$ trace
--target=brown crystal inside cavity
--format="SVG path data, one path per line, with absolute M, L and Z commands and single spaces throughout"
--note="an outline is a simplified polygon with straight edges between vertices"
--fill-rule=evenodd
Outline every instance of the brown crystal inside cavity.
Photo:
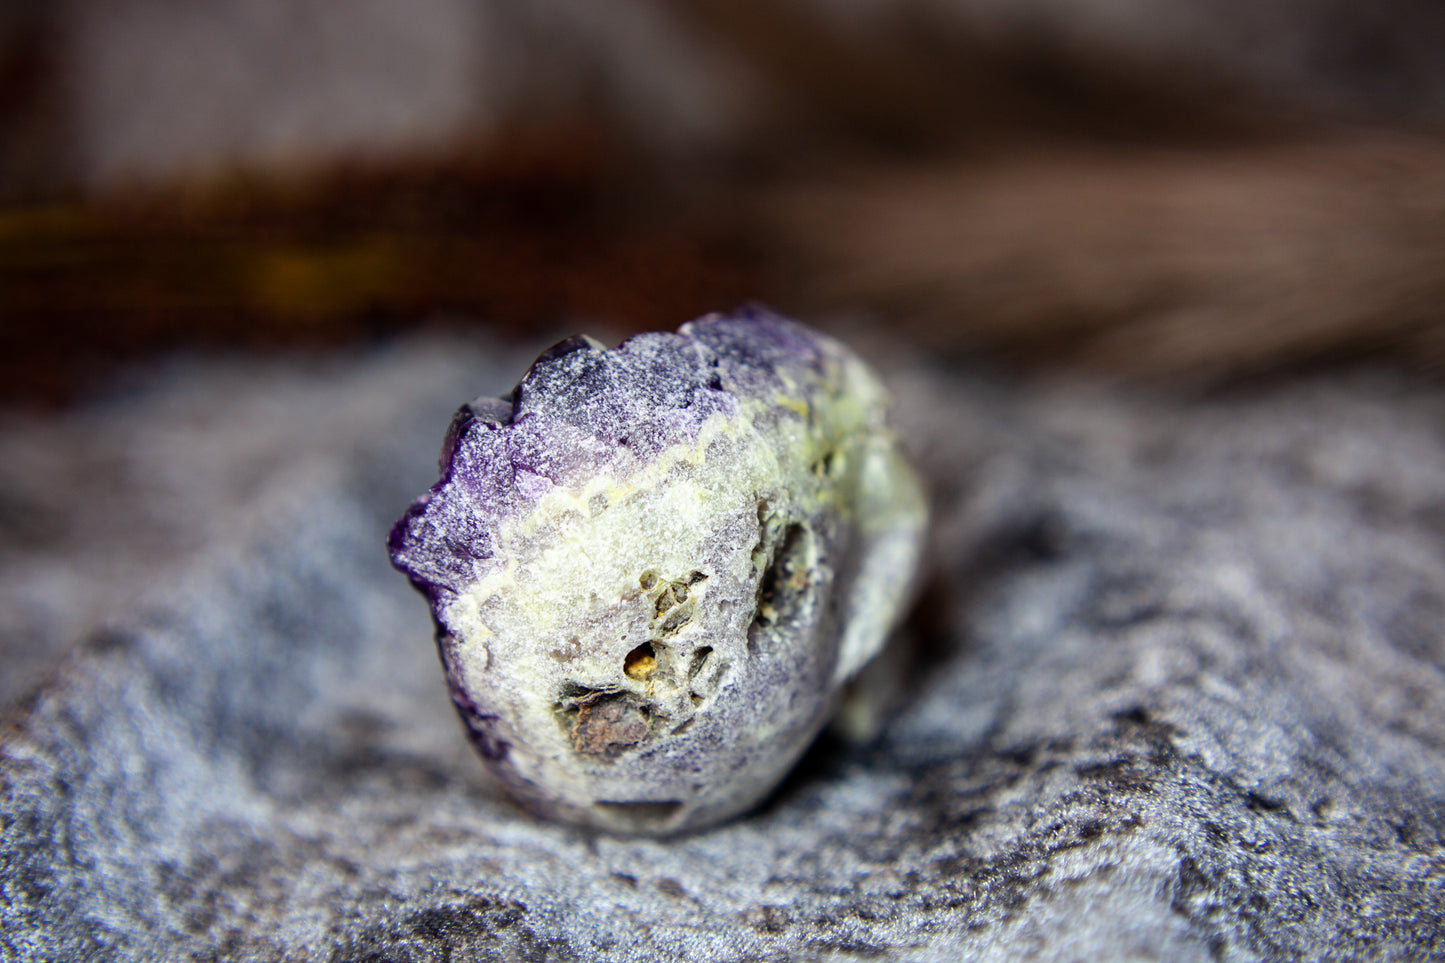
M 625 696 L 616 695 L 602 698 L 579 707 L 571 735 L 574 746 L 579 753 L 612 757 L 642 744 L 651 738 L 651 729 L 645 716 L 637 704 Z

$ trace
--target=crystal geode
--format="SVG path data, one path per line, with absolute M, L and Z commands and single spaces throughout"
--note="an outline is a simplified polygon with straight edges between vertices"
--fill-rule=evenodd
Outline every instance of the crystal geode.
M 482 399 L 462 407 L 449 428 L 441 457 L 442 478 L 397 523 L 388 541 L 393 561 L 429 599 L 452 698 L 488 766 L 530 807 L 547 816 L 614 831 L 664 834 L 705 827 L 750 808 L 778 783 L 827 721 L 845 684 L 880 648 L 901 612 L 918 560 L 926 511 L 920 485 L 885 420 L 887 398 L 876 376 L 840 342 L 757 308 L 685 323 L 676 334 L 644 333 L 611 350 L 583 336 L 567 339 L 540 355 L 507 400 Z

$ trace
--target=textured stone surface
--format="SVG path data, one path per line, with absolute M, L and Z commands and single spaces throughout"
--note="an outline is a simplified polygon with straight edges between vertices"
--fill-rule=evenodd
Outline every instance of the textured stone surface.
M 617 832 L 668 835 L 713 825 L 756 805 L 786 774 L 832 715 L 845 685 L 877 654 L 910 598 L 927 516 L 921 487 L 886 421 L 887 398 L 874 373 L 840 342 L 759 307 L 685 323 L 678 332 L 641 334 L 613 350 L 585 336 L 570 338 L 545 351 L 505 399 L 480 398 L 457 411 L 442 447 L 441 477 L 393 527 L 389 541 L 393 562 L 429 600 L 452 697 L 483 759 L 506 785 L 537 813 Z
M 222 498 L 231 519 L 133 609 L 117 603 L 111 629 L 91 636 L 38 694 L 8 706 L 0 797 L 0 957 L 19 960 L 870 959 L 1424 959 L 1444 953 L 1445 803 L 1445 552 L 1445 392 L 1372 378 L 1340 377 L 1232 392 L 1188 403 L 1063 387 L 998 385 L 916 365 L 880 364 L 896 394 L 904 434 L 934 488 L 933 579 L 912 627 L 921 651 L 904 704 L 875 747 L 817 746 L 762 811 L 707 832 L 672 841 L 622 840 L 538 822 L 508 803 L 472 758 L 425 638 L 426 607 L 387 565 L 380 537 L 425 478 L 434 429 L 459 396 L 504 390 L 517 363 L 455 349 L 402 351 L 321 371 L 276 369 L 259 385 L 203 367 L 97 418 L 136 437 L 169 438 L 203 418 L 215 449 L 161 448 L 155 456 L 183 474 L 225 458 L 223 439 L 254 437 L 261 397 L 284 392 L 289 442 L 257 443 L 253 484 Z M 79 484 L 83 453 L 66 444 L 50 460 L 56 489 Z M 101 539 L 73 550 L 127 557 L 122 541 Z M 23 514 L 29 495 L 10 485 L 6 518 Z

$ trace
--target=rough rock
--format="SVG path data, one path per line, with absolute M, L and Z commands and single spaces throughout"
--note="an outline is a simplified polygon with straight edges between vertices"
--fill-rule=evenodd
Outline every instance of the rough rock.
M 505 399 L 481 398 L 457 411 L 442 447 L 441 477 L 392 528 L 391 560 L 429 600 L 452 697 L 483 759 L 515 795 L 540 814 L 612 831 L 666 836 L 715 824 L 756 806 L 785 776 L 831 716 L 842 692 L 895 629 L 915 579 L 927 516 L 920 484 L 886 421 L 887 397 L 875 374 L 840 342 L 758 306 L 631 338 L 613 350 L 585 336 L 570 338 L 544 352 Z
M 1445 953 L 1445 633 L 1445 446 L 1445 391 L 1373 375 L 1339 375 L 1238 388 L 1194 400 L 1119 394 L 1090 386 L 1002 383 L 899 358 L 880 365 L 898 397 L 903 436 L 933 489 L 932 579 L 910 628 L 918 655 L 898 711 L 873 746 L 820 743 L 762 810 L 703 833 L 665 841 L 608 837 L 537 821 L 509 803 L 472 758 L 429 646 L 426 606 L 388 567 L 381 537 L 417 489 L 454 399 L 504 390 L 517 360 L 451 346 L 399 348 L 317 369 L 196 363 L 111 409 L 55 419 L 54 488 L 86 490 L 74 418 L 152 438 L 174 437 L 204 420 L 211 448 L 154 448 L 169 473 L 253 466 L 249 484 L 212 497 L 229 521 L 188 540 L 183 563 L 125 571 L 126 541 L 102 536 L 47 555 L 110 553 L 117 570 L 86 569 L 99 592 L 149 583 L 140 603 L 120 603 L 39 690 L 7 707 L 0 795 L 0 958 L 19 960 L 799 960 L 1433 958 Z M 287 428 L 242 458 L 230 447 L 255 436 L 262 396 L 284 389 Z M 6 519 L 43 496 L 10 484 Z M 145 488 L 110 503 L 146 504 Z M 6 579 L 26 563 L 7 554 Z

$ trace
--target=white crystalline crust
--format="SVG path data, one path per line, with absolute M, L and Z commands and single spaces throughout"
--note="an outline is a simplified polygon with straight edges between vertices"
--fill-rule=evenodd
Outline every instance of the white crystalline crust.
M 397 525 L 393 558 L 430 596 L 455 701 L 492 767 L 521 798 L 545 814 L 610 830 L 664 834 L 698 828 L 744 811 L 778 783 L 833 711 L 839 689 L 881 646 L 907 598 L 926 516 L 920 486 L 885 422 L 886 395 L 868 368 L 839 343 L 767 313 L 695 321 L 674 335 L 646 335 L 612 351 L 574 338 L 538 359 L 509 406 L 490 406 L 480 418 L 463 413 L 449 438 L 442 481 Z

